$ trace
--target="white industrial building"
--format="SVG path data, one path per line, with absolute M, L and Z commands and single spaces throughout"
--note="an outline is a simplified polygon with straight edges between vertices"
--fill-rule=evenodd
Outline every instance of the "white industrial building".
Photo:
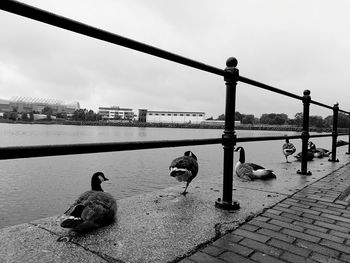
M 128 108 L 121 108 L 117 106 L 114 106 L 110 107 L 99 107 L 98 112 L 102 117 L 102 119 L 107 120 L 133 120 L 135 115 L 132 109 Z
M 205 113 L 203 112 L 190 112 L 162 111 L 147 111 L 146 116 L 146 122 L 155 123 L 189 123 L 196 124 L 200 123 L 205 120 Z

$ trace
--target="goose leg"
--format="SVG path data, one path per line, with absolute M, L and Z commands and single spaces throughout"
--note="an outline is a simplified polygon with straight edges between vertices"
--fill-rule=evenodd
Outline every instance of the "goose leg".
M 185 196 L 188 192 L 186 191 L 189 185 L 189 182 L 187 182 L 184 192 L 180 193 Z

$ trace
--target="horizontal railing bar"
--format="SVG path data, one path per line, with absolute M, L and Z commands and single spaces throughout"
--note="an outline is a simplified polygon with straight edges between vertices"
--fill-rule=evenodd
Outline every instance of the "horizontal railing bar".
M 288 136 L 282 135 L 284 136 L 269 136 L 251 137 L 245 137 L 237 138 L 236 141 L 239 142 L 245 142 L 264 141 L 283 140 L 285 140 L 286 138 L 291 139 L 301 139 L 302 137 L 302 135 L 296 135 Z M 332 133 L 329 133 L 325 134 L 321 134 L 309 135 L 309 138 L 328 137 L 332 137 Z M 348 133 L 338 133 L 338 136 L 348 135 Z
M 273 87 L 262 83 L 257 81 L 246 78 L 242 76 L 239 76 L 238 80 L 244 83 L 248 84 L 265 89 L 266 90 L 267 90 L 287 96 L 300 100 L 304 99 L 303 98 L 302 96 L 299 96 L 295 94 L 279 89 Z
M 350 114 L 350 112 L 348 111 L 343 110 L 339 109 L 339 112 L 344 112 L 342 113 Z
M 201 145 L 218 144 L 222 143 L 222 138 L 212 138 L 208 139 L 201 139 L 179 140 L 146 141 L 117 142 L 115 143 L 98 143 L 76 144 L 52 145 L 26 146 L 0 147 L 0 160 L 37 157 L 56 156 L 62 155 L 83 154 L 96 153 L 120 151 L 135 150 L 162 148 Z
M 333 107 L 319 102 L 312 100 L 311 99 L 310 103 L 323 107 L 333 110 Z
M 25 146 L 20 146 L 0 147 L 0 160 L 4 160 L 22 158 L 42 157 L 67 155 L 111 152 L 133 150 L 151 149 L 172 147 L 191 146 L 201 145 L 220 144 L 222 143 L 222 138 L 210 138 L 208 139 L 173 140 L 151 141 L 132 141 L 126 142 L 104 143 L 71 144 L 53 145 Z M 273 141 L 273 140 L 298 139 L 302 138 L 301 134 L 291 136 L 273 136 L 247 137 L 237 138 L 235 142 Z M 333 135 L 331 134 L 310 135 L 309 138 L 324 137 L 329 137 Z M 346 133 L 339 133 L 338 136 L 349 135 Z
M 19 2 L 10 0 L 0 0 L 0 9 L 38 21 L 45 23 L 71 31 L 108 42 L 132 49 L 158 57 L 185 65 L 215 74 L 223 76 L 226 74 L 224 70 L 193 60 L 184 57 L 131 39 L 99 29 L 65 17 Z

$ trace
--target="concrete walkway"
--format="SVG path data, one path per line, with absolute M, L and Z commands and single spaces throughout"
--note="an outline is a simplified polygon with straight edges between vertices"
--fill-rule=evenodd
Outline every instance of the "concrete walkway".
M 36 262 L 117 262 L 122 263 L 150 262 L 154 263 L 173 262 L 298 262 L 350 262 L 350 209 L 349 205 L 350 167 L 350 156 L 345 154 L 347 148 L 340 146 L 337 156 L 339 163 L 328 162 L 328 158 L 316 159 L 308 164 L 308 169 L 313 172 L 311 176 L 299 175 L 295 173 L 300 167 L 300 162 L 281 163 L 275 172 L 279 175 L 276 180 L 266 181 L 243 182 L 235 179 L 233 193 L 234 199 L 240 201 L 241 209 L 237 211 L 225 211 L 215 208 L 214 203 L 217 198 L 222 196 L 222 174 L 211 175 L 210 180 L 199 177 L 191 183 L 188 195 L 181 195 L 184 185 L 179 183 L 174 187 L 124 199 L 118 200 L 118 211 L 116 223 L 82 235 L 73 235 L 60 227 L 56 216 L 6 228 L 0 229 L 0 262 Z M 57 242 L 58 237 L 72 235 L 70 242 Z
M 279 262 L 333 262 L 350 262 L 350 165 L 348 164 L 279 202 L 259 215 L 244 223 L 230 233 L 225 235 L 191 255 L 179 261 L 180 263 L 225 262 L 266 262 L 270 263 Z

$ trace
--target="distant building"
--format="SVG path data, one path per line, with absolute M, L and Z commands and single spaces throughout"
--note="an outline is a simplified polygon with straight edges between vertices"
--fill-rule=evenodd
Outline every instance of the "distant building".
M 40 112 L 46 107 L 50 107 L 53 113 L 59 113 L 63 112 L 68 113 L 72 113 L 76 110 L 81 108 L 79 102 L 75 102 L 67 104 L 60 100 L 25 97 L 13 97 L 9 100 L 0 100 L 0 112 L 18 111 L 18 113 L 33 112 L 33 111 Z
M 8 100 L 6 100 L 0 99 L 0 113 L 7 112 L 11 111 L 10 105 L 10 101 Z
M 117 106 L 113 106 L 109 107 L 100 107 L 98 108 L 98 112 L 101 116 L 103 120 L 133 120 L 135 115 L 132 109 L 128 108 L 121 108 Z
M 188 123 L 197 124 L 202 122 L 205 121 L 205 113 L 203 112 L 198 112 L 176 111 L 147 111 L 146 114 L 146 122 L 157 123 Z
M 146 122 L 147 113 L 147 109 L 139 109 L 138 112 L 138 121 L 141 122 Z

